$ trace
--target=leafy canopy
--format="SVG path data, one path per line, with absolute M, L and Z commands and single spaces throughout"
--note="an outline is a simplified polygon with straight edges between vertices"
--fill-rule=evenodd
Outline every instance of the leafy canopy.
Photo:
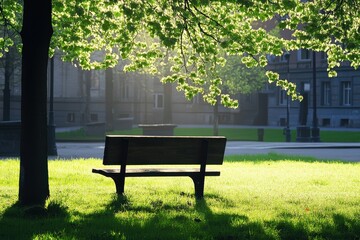
M 21 27 L 21 22 L 19 21 L 21 14 L 22 9 L 22 5 L 18 1 L 14 0 L 1 0 L 0 3 L 0 58 L 4 57 L 5 53 L 8 52 L 10 47 L 20 42 L 19 36 L 19 32 Z M 19 49 L 21 48 L 21 45 L 18 45 Z
M 344 61 L 349 61 L 355 69 L 360 65 L 360 51 L 359 42 L 360 27 L 359 4 L 358 0 L 317 0 L 305 2 L 298 0 L 258 0 L 254 1 L 244 0 L 147 0 L 53 0 L 53 19 L 54 33 L 51 45 L 52 52 L 58 48 L 64 60 L 70 61 L 84 69 L 96 69 L 114 67 L 120 59 L 131 59 L 125 69 L 132 70 L 147 68 L 152 72 L 159 71 L 159 65 L 154 63 L 166 55 L 162 49 L 169 49 L 174 54 L 166 60 L 172 65 L 170 74 L 162 78 L 163 82 L 176 82 L 179 90 L 183 91 L 188 98 L 201 92 L 207 102 L 214 104 L 219 95 L 223 105 L 230 107 L 236 107 L 238 103 L 222 91 L 222 85 L 228 78 L 219 68 L 225 66 L 228 59 L 239 59 L 248 67 L 267 67 L 267 54 L 280 56 L 286 51 L 305 49 L 327 52 L 327 56 L 329 76 L 336 76 L 336 68 Z M 18 14 L 10 14 L 21 11 L 21 5 L 12 0 L 1 0 L 1 24 L 6 20 L 19 28 Z M 286 90 L 293 99 L 302 98 L 297 94 L 295 84 L 279 78 L 278 73 L 267 71 L 266 75 L 270 82 L 274 82 Z M 287 29 L 291 34 L 291 39 L 285 39 L 280 36 L 272 34 L 270 24 L 282 29 Z M 10 44 L 6 37 L 0 37 L 0 47 L 5 47 Z

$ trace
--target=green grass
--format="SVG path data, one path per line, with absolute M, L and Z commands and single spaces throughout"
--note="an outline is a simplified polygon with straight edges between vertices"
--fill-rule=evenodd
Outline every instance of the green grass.
M 192 181 L 188 178 L 127 178 L 125 187 L 126 197 L 118 197 L 114 194 L 115 188 L 111 179 L 91 173 L 91 168 L 103 166 L 100 159 L 84 159 L 69 161 L 49 161 L 51 197 L 48 203 L 48 212 L 46 216 L 36 218 L 29 216 L 16 205 L 18 186 L 19 161 L 15 160 L 0 161 L 0 239 L 222 239 L 360 239 L 360 163 L 319 162 L 312 158 L 287 157 L 275 154 L 253 156 L 234 156 L 227 158 L 221 169 L 221 177 L 210 177 L 206 179 L 204 200 L 197 201 L 194 197 Z
M 233 141 L 233 140 L 240 141 L 258 141 L 258 135 L 257 128 L 219 128 L 219 135 L 226 136 L 228 140 Z M 320 135 L 322 142 L 360 142 L 360 131 L 341 131 L 321 130 Z M 74 140 L 72 141 L 81 140 L 98 140 L 103 141 L 105 137 L 100 137 L 86 136 L 84 129 L 74 131 L 58 133 L 56 135 L 56 140 Z M 213 135 L 213 130 L 210 128 L 175 128 L 174 134 L 180 136 L 209 136 Z M 285 142 L 285 137 L 283 134 L 283 129 L 275 128 L 277 129 L 266 128 L 264 131 L 264 142 Z M 108 134 L 133 135 L 141 135 L 143 131 L 139 128 L 135 128 L 131 130 L 119 131 L 108 132 Z M 296 131 L 294 128 L 291 132 L 292 136 L 291 137 L 292 141 L 296 141 Z

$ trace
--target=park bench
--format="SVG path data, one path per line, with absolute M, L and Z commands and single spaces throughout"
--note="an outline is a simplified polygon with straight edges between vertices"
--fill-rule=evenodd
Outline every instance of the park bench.
M 220 171 L 206 169 L 206 165 L 222 165 L 226 142 L 226 137 L 197 137 L 165 136 L 135 136 L 113 135 L 106 136 L 103 161 L 103 165 L 120 165 L 120 168 L 94 169 L 91 171 L 112 178 L 116 186 L 116 191 L 119 195 L 124 193 L 125 177 L 190 177 L 194 183 L 196 198 L 203 198 L 205 176 L 220 176 Z M 140 168 L 127 168 L 128 165 L 147 165 Z M 183 165 L 192 165 L 191 168 Z M 160 167 L 154 166 L 165 165 Z

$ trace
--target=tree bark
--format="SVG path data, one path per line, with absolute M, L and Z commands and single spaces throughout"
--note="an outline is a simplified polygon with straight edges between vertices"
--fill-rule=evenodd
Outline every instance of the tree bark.
M 219 134 L 219 114 L 218 110 L 219 106 L 219 99 L 218 97 L 217 101 L 213 107 L 213 117 L 214 115 L 213 124 L 213 134 L 214 136 L 218 136 Z
M 90 111 L 91 93 L 91 72 L 90 70 L 86 70 L 84 76 L 85 74 L 85 108 L 84 112 L 85 118 L 85 124 L 90 123 L 91 121 L 90 115 Z
M 168 83 L 164 84 L 164 108 L 163 123 L 168 124 L 172 123 L 172 85 L 171 83 Z
M 5 62 L 5 70 L 4 75 L 5 85 L 3 91 L 3 121 L 10 121 L 10 80 L 11 76 L 13 73 L 13 62 L 14 60 L 12 51 L 13 52 L 12 47 L 11 46 L 9 49 L 9 52 L 6 53 Z
M 22 206 L 40 205 L 43 206 L 46 200 L 49 196 L 47 148 L 47 70 L 49 47 L 51 37 L 53 32 L 51 21 L 52 4 L 51 0 L 24 0 L 23 17 L 23 26 L 21 31 L 21 35 L 23 44 L 22 55 L 22 65 L 21 88 L 22 92 L 21 107 L 21 134 L 20 157 L 19 201 Z
M 105 98 L 105 103 L 106 121 L 106 130 L 108 131 L 112 131 L 114 127 L 114 118 L 113 113 L 114 109 L 113 104 L 113 69 L 111 68 L 107 68 L 105 74 L 105 78 L 106 84 L 105 88 L 106 93 Z
M 173 120 L 172 119 L 172 84 L 170 83 L 165 83 L 164 86 L 164 106 L 163 119 L 163 123 L 167 124 L 171 124 Z M 167 50 L 165 60 L 166 63 L 165 76 L 169 76 L 170 74 L 170 70 L 168 58 L 169 58 L 169 53 Z

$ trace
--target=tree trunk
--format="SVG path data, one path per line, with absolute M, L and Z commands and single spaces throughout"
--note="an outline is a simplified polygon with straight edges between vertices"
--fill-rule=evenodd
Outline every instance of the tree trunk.
M 84 72 L 81 68 L 77 68 L 77 73 L 78 79 L 77 77 L 78 85 L 78 96 L 80 96 L 82 100 L 82 103 L 86 102 L 85 101 L 85 87 L 84 76 Z M 81 104 L 80 112 L 81 114 L 81 124 L 85 124 L 85 104 Z
M 9 49 L 9 52 L 6 53 L 5 62 L 5 70 L 4 75 L 5 85 L 3 91 L 3 121 L 10 121 L 10 80 L 11 76 L 13 73 L 13 62 L 14 60 L 12 51 L 13 51 L 11 46 Z
M 111 68 L 107 68 L 105 74 L 106 87 L 105 85 L 106 91 L 105 99 L 106 123 L 106 130 L 108 131 L 112 131 L 114 126 L 113 124 L 114 120 L 113 111 L 113 69 Z
M 49 46 L 52 33 L 51 15 L 52 9 L 51 0 L 24 0 L 23 25 L 21 35 L 23 44 L 22 55 L 22 67 L 21 88 L 22 92 L 21 107 L 21 135 L 20 160 L 19 200 L 20 204 L 25 206 L 38 205 L 43 206 L 49 195 L 47 152 L 47 80 L 47 70 Z
M 213 134 L 214 136 L 218 136 L 219 134 L 219 122 L 218 124 L 219 116 L 218 112 L 219 102 L 218 104 L 219 100 L 218 98 L 217 101 L 213 107 L 213 114 L 214 118 L 213 123 Z
M 86 124 L 91 122 L 90 114 L 90 110 L 91 92 L 91 71 L 89 70 L 88 69 L 85 73 L 85 109 L 84 113 L 85 117 L 85 122 Z
M 78 95 L 82 98 L 84 98 L 85 94 L 84 79 L 84 72 L 80 67 L 78 68 L 77 69 L 77 73 L 78 79 L 77 77 L 78 85 Z
M 172 84 L 170 83 L 165 83 L 164 86 L 164 106 L 163 119 L 163 123 L 167 124 L 172 123 Z M 168 51 L 166 52 L 165 63 L 166 63 L 165 76 L 169 76 L 170 74 L 170 70 L 168 58 L 169 58 L 169 53 Z
M 168 124 L 172 123 L 172 85 L 171 83 L 168 83 L 164 84 L 164 108 L 163 123 Z

